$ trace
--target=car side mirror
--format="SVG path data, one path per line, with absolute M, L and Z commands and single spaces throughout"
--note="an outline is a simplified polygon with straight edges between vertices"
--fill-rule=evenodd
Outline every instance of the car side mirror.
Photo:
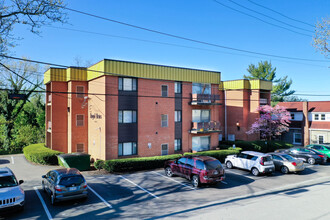
M 174 163 L 177 164 L 178 164 L 178 160 L 175 160 Z
M 42 175 L 42 178 L 46 178 L 46 175 Z
M 19 184 L 20 186 L 23 182 L 24 184 L 24 180 L 19 180 Z

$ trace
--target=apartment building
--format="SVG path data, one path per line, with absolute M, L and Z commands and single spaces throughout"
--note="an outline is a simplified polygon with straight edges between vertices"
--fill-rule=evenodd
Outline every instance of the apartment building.
M 165 155 L 169 154 L 214 149 L 218 146 L 219 140 L 226 139 L 254 140 L 260 138 L 256 136 L 249 136 L 245 133 L 259 115 L 256 109 L 259 105 L 270 104 L 271 82 L 259 80 L 245 80 L 221 81 L 221 72 L 131 62 L 105 59 L 87 68 L 51 68 L 45 72 L 44 82 L 47 90 L 46 107 L 46 145 L 52 149 L 67 153 L 74 152 L 85 152 L 91 154 L 93 159 L 109 159 L 131 157 Z
M 282 140 L 297 145 L 302 145 L 330 143 L 330 101 L 311 101 L 307 102 L 282 102 L 278 104 L 285 107 L 290 112 L 291 118 L 291 123 L 289 128 L 289 132 L 282 135 Z

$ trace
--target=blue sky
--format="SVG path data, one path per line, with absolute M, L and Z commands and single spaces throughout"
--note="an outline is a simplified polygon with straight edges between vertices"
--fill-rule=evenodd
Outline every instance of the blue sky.
M 293 81 L 292 89 L 296 90 L 298 94 L 329 95 L 329 96 L 298 96 L 312 100 L 330 100 L 330 62 L 312 47 L 312 37 L 298 34 L 267 24 L 249 16 L 239 13 L 221 5 L 212 0 L 100 0 L 96 1 L 88 0 L 66 0 L 67 7 L 135 25 L 205 42 L 246 50 L 275 55 L 328 61 L 322 62 L 295 61 L 243 53 L 200 44 L 164 36 L 68 11 L 68 24 L 54 24 L 50 27 L 42 27 L 40 36 L 30 33 L 27 28 L 19 25 L 15 27 L 15 35 L 23 38 L 13 50 L 15 56 L 20 57 L 25 56 L 31 59 L 66 65 L 75 65 L 75 57 L 94 63 L 105 58 L 202 69 L 220 71 L 223 80 L 242 79 L 249 64 L 265 60 L 271 61 L 273 66 L 277 68 L 277 77 L 288 75 Z M 330 0 L 250 0 L 256 3 L 265 6 L 292 18 L 308 23 L 314 24 L 323 17 L 330 16 Z M 313 27 L 290 20 L 254 4 L 247 0 L 233 0 L 234 2 L 294 26 L 313 31 Z M 252 12 L 240 7 L 229 0 L 217 0 L 221 3 L 259 18 L 267 22 L 309 35 L 313 33 L 291 27 Z M 64 28 L 100 33 L 101 35 L 68 30 Z

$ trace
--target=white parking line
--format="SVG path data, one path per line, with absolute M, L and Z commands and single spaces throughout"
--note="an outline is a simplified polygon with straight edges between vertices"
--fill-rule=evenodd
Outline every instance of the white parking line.
M 12 162 L 13 165 L 14 163 L 14 158 L 15 157 L 11 156 Z
M 228 183 L 224 181 L 220 181 L 223 183 L 227 185 Z
M 129 182 L 136 186 L 142 190 L 146 192 L 155 198 L 159 199 L 159 197 L 158 197 L 152 193 L 138 185 L 130 180 L 120 175 L 120 177 Z
M 42 204 L 43 207 L 47 215 L 49 220 L 52 220 L 53 219 L 43 199 L 39 192 L 38 188 L 37 187 L 33 187 Z
M 161 176 L 168 179 L 178 183 L 193 190 L 196 190 L 196 188 L 194 188 L 185 184 L 182 183 L 178 181 L 173 179 L 161 174 L 154 171 L 151 171 L 151 172 Z
M 110 208 L 112 208 L 111 204 L 110 204 L 106 201 L 96 192 L 89 186 L 88 185 L 88 189 L 90 189 L 103 203 Z

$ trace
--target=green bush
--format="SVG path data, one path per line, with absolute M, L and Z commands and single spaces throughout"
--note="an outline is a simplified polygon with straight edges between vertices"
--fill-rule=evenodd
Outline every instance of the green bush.
M 62 154 L 62 152 L 52 150 L 46 147 L 45 146 L 43 143 L 38 143 L 40 144 L 34 144 L 27 146 L 23 148 L 23 152 L 27 160 L 28 160 L 35 163 L 47 165 L 58 165 L 58 161 L 57 156 L 58 155 Z
M 174 154 L 172 155 L 161 156 L 149 157 L 130 158 L 124 159 L 118 159 L 108 160 L 104 162 L 104 166 L 103 168 L 109 172 L 116 172 L 131 171 L 135 171 L 142 170 L 159 168 L 164 167 L 164 165 L 165 161 L 170 160 L 174 160 L 182 156 L 181 154 Z
M 101 160 L 97 160 L 94 162 L 94 166 L 96 170 L 97 168 L 99 170 L 104 168 L 104 165 L 105 161 Z
M 242 150 L 247 151 L 256 151 L 265 153 L 274 151 L 277 149 L 285 149 L 289 148 L 294 146 L 293 145 L 282 141 L 274 141 L 276 140 L 270 141 L 263 141 L 257 140 L 259 141 L 222 141 L 220 142 L 220 146 L 223 145 L 228 145 L 233 146 L 234 143 L 236 147 L 242 148 Z
M 239 153 L 242 149 L 236 147 L 235 149 L 231 148 L 230 148 L 227 150 L 219 150 L 203 151 L 195 153 L 184 153 L 185 156 L 192 155 L 210 156 L 215 158 L 219 160 L 219 161 L 223 163 L 224 162 L 227 155 L 230 155 Z
M 16 154 L 22 153 L 22 149 L 18 149 L 14 148 L 16 149 L 10 149 L 6 150 L 4 149 L 0 149 L 0 155 Z

